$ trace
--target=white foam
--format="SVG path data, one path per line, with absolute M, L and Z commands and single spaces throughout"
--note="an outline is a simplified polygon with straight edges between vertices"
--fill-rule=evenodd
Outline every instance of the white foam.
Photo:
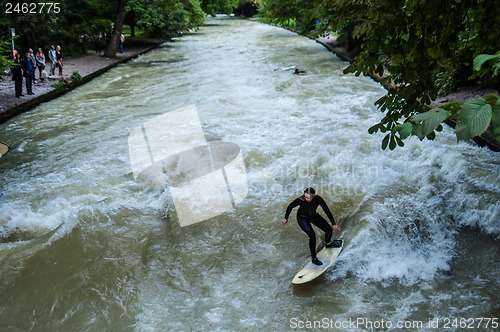
M 217 40 L 194 34 L 135 60 L 135 67 L 121 66 L 53 103 L 47 103 L 3 126 L 2 133 L 19 147 L 2 160 L 2 174 L 10 181 L 1 182 L 0 225 L 4 238 L 17 229 L 29 233 L 27 241 L 55 229 L 62 223 L 61 234 L 66 234 L 78 226 L 92 234 L 92 230 L 113 225 L 97 240 L 89 236 L 87 246 L 100 245 L 102 238 L 131 256 L 122 258 L 132 276 L 130 283 L 137 289 L 137 300 L 132 304 L 137 331 L 181 330 L 197 316 L 211 323 L 210 328 L 234 329 L 240 325 L 281 329 L 287 321 L 276 322 L 273 317 L 282 316 L 281 302 L 286 303 L 286 314 L 326 310 L 332 315 L 330 305 L 304 305 L 304 297 L 286 288 L 295 269 L 308 256 L 307 239 L 294 222 L 283 229 L 280 223 L 287 203 L 299 195 L 304 187 L 313 184 L 327 201 L 344 229 L 346 244 L 337 264 L 326 275 L 347 291 L 344 318 L 351 313 L 364 314 L 368 307 L 374 315 L 384 307 L 372 303 L 369 282 L 377 287 L 408 286 L 405 290 L 429 291 L 437 277 L 449 270 L 457 249 L 456 235 L 464 225 L 476 226 L 481 230 L 498 236 L 499 156 L 466 143 L 457 144 L 453 133 L 446 128 L 435 141 L 405 140 L 406 146 L 393 151 L 381 151 L 382 134 L 369 135 L 366 130 L 382 117 L 372 103 L 386 91 L 368 79 L 340 74 L 345 65 L 312 41 L 281 30 L 246 22 L 245 27 L 254 29 L 248 39 L 236 38 L 234 30 Z M 218 217 L 187 229 L 177 228 L 169 191 L 142 189 L 135 184 L 127 150 L 127 138 L 131 130 L 158 115 L 195 103 L 207 141 L 226 141 L 240 146 L 247 170 L 249 195 L 238 207 Z M 301 76 L 273 69 L 286 66 L 304 68 L 309 74 Z M 137 66 L 141 62 L 162 61 L 169 58 L 180 59 L 161 66 Z M 112 86 L 113 98 L 86 96 Z M 408 305 L 421 303 L 420 293 L 407 297 Z M 401 316 L 393 314 L 394 319 L 410 315 L 413 309 L 402 306 Z M 361 288 L 367 297 L 355 295 Z

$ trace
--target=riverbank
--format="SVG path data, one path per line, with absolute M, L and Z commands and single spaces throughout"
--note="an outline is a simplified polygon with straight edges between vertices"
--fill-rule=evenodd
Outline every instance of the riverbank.
M 461 102 L 471 98 L 485 97 L 490 94 L 498 94 L 498 91 L 491 89 L 484 89 L 476 87 L 463 87 L 465 88 L 460 88 L 453 92 L 447 95 L 438 97 L 431 105 L 434 108 L 452 101 Z M 316 39 L 316 42 L 320 44 L 336 55 L 341 59 L 345 61 L 352 62 L 354 61 L 355 54 L 351 52 L 337 43 L 335 37 L 321 37 Z M 500 150 L 500 145 L 489 130 L 481 135 L 474 138 L 474 141 L 481 146 L 486 146 L 492 150 L 499 152 Z M 455 127 L 455 122 L 450 120 L 446 123 L 453 128 Z M 373 78 L 377 81 L 377 78 Z
M 28 95 L 25 90 L 25 82 L 23 81 L 23 96 L 19 98 L 15 97 L 14 82 L 8 77 L 0 83 L 0 123 L 3 123 L 15 116 L 32 109 L 40 104 L 54 99 L 89 81 L 116 66 L 126 62 L 157 47 L 161 43 L 158 41 L 152 41 L 135 38 L 129 38 L 124 45 L 125 50 L 123 54 L 117 53 L 116 57 L 112 58 L 107 58 L 93 51 L 89 51 L 83 55 L 64 58 L 64 69 L 62 77 L 57 76 L 51 76 L 42 82 L 39 78 L 38 70 L 36 73 L 37 81 L 33 86 L 34 95 Z M 78 72 L 83 78 L 74 83 L 71 78 L 73 72 Z M 53 86 L 60 82 L 65 82 L 65 86 L 58 88 Z M 50 63 L 47 62 L 46 70 L 50 72 Z

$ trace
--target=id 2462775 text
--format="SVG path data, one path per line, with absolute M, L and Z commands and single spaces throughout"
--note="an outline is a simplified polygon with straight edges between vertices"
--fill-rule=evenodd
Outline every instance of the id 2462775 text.
M 37 2 L 39 3 L 33 2 L 34 3 L 29 2 L 15 3 L 9 2 L 5 3 L 4 14 L 32 14 L 51 13 L 58 14 L 61 10 L 60 3 L 56 2 Z

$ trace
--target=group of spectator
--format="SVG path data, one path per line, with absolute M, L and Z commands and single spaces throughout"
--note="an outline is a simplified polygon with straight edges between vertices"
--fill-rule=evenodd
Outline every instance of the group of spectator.
M 21 55 L 17 50 L 13 50 L 13 57 L 14 63 L 11 67 L 12 76 L 15 83 L 15 92 L 17 99 L 25 95 L 22 94 L 23 76 L 26 80 L 26 91 L 28 95 L 34 95 L 33 90 L 33 84 L 37 84 L 36 77 L 36 71 L 38 68 L 39 76 L 39 80 L 43 82 L 49 75 L 45 69 L 46 65 L 46 59 L 43 51 L 40 47 L 35 55 L 32 49 L 25 53 L 25 57 L 21 57 Z M 63 62 L 60 45 L 55 48 L 53 44 L 48 52 L 48 57 L 51 63 L 50 72 L 50 76 L 54 76 L 57 67 L 59 76 L 63 76 Z

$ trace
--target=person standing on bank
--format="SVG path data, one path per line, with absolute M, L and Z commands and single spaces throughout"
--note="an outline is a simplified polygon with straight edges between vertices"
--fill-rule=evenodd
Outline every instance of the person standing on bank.
M 120 37 L 119 48 L 120 53 L 123 54 L 124 52 L 124 44 L 125 38 L 123 33 L 120 33 Z
M 57 63 L 56 55 L 56 51 L 54 45 L 51 45 L 51 49 L 48 51 L 48 55 L 51 62 L 50 75 L 50 76 L 54 76 L 55 74 L 55 70 Z
M 315 189 L 311 187 L 305 189 L 303 195 L 292 201 L 287 207 L 284 218 L 282 221 L 283 226 L 286 225 L 290 214 L 293 209 L 298 206 L 299 208 L 297 212 L 297 221 L 300 227 L 309 237 L 309 245 L 312 261 L 315 265 L 322 265 L 323 263 L 316 257 L 316 235 L 312 225 L 315 225 L 325 232 L 325 240 L 327 248 L 333 247 L 332 235 L 333 233 L 332 228 L 340 232 L 341 232 L 340 226 L 336 225 L 334 218 L 326 203 L 323 198 L 315 193 Z M 320 205 L 326 214 L 332 225 L 331 227 L 326 220 L 316 211 Z
M 36 61 L 36 65 L 39 71 L 39 79 L 43 82 L 45 78 L 42 75 L 43 70 L 45 70 L 45 56 L 41 48 L 39 48 L 37 53 L 35 57 Z
M 61 51 L 61 47 L 58 45 L 56 48 L 56 61 L 58 69 L 59 75 L 61 78 L 63 75 L 63 60 Z
M 36 84 L 37 83 L 36 79 L 36 75 L 35 74 L 37 65 L 36 58 L 36 57 L 33 52 L 33 49 L 30 48 L 29 51 L 29 56 L 33 65 L 32 80 L 32 84 Z
M 22 92 L 23 70 L 21 66 L 21 60 L 20 55 L 17 50 L 14 50 L 13 53 L 14 60 L 14 64 L 12 65 L 11 70 L 13 77 L 14 82 L 15 80 L 15 94 L 17 98 L 24 96 Z
M 36 65 L 30 54 L 30 52 L 27 52 L 22 66 L 23 70 L 23 73 L 26 79 L 26 86 L 27 94 L 30 95 L 34 95 L 32 88 L 35 69 Z

